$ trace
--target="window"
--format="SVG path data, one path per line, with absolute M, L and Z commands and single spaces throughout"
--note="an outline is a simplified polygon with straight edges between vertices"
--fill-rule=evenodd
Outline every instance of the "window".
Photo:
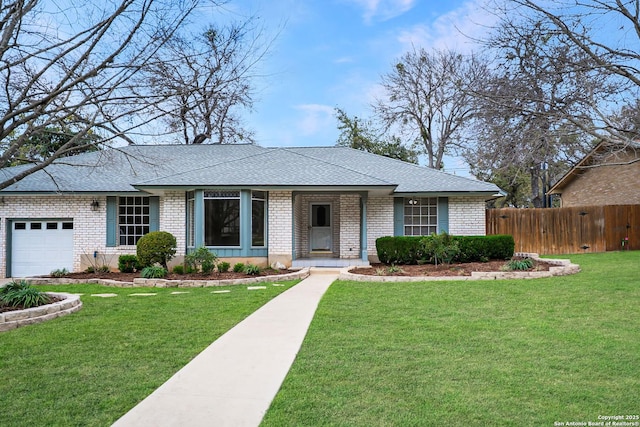
M 204 191 L 205 225 L 205 246 L 220 246 L 225 247 L 240 246 L 240 191 Z
M 118 212 L 118 219 L 119 245 L 136 245 L 139 239 L 150 231 L 149 197 L 119 197 Z
M 42 223 L 36 222 L 30 224 L 30 229 L 33 230 L 41 230 L 42 228 Z
M 259 191 L 252 191 L 252 246 L 257 247 L 265 247 L 265 209 L 266 193 Z
M 426 236 L 437 232 L 437 198 L 404 198 L 404 235 L 409 236 Z
M 58 223 L 53 222 L 48 222 L 46 225 L 46 229 L 49 230 L 54 230 L 58 229 Z

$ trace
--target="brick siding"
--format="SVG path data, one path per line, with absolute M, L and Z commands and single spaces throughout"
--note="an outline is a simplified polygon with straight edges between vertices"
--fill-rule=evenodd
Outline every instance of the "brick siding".
M 449 197 L 449 234 L 456 235 L 486 235 L 485 211 L 486 207 L 484 197 L 476 197 L 465 196 L 461 197 Z

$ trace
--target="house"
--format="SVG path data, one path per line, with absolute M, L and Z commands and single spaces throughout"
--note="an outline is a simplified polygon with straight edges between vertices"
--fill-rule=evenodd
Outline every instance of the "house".
M 547 193 L 560 198 L 562 207 L 602 205 L 623 205 L 640 204 L 640 151 L 640 143 L 633 142 L 613 147 L 605 142 L 601 142 L 560 179 Z
M 495 185 L 344 147 L 266 148 L 254 145 L 133 145 L 64 158 L 0 191 L 0 277 L 18 277 L 48 273 L 55 269 L 82 271 L 97 262 L 115 266 L 119 255 L 135 253 L 137 240 L 149 231 L 160 230 L 172 233 L 177 239 L 177 263 L 189 249 L 206 246 L 231 263 L 239 261 L 270 266 L 277 262 L 287 266 L 366 264 L 376 258 L 375 239 L 387 235 L 425 235 L 444 231 L 458 235 L 485 235 L 485 201 L 500 191 Z M 20 172 L 25 166 L 0 169 L 0 177 L 4 180 Z

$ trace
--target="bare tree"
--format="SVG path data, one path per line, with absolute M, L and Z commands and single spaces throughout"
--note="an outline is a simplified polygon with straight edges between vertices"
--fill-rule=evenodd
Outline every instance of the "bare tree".
M 611 91 L 603 103 L 600 94 L 592 94 L 592 104 L 588 115 L 578 115 L 568 114 L 567 119 L 595 138 L 609 143 L 614 148 L 638 138 L 626 128 L 626 122 L 618 120 L 621 107 L 632 106 L 636 103 L 640 89 L 640 51 L 637 46 L 640 41 L 640 2 L 633 0 L 560 0 L 552 2 L 536 0 L 511 0 L 505 3 L 500 2 L 502 8 L 499 13 L 503 16 L 518 17 L 517 27 L 522 31 L 538 27 L 545 29 L 545 36 L 549 42 L 562 44 L 573 51 L 580 52 L 577 63 L 567 58 L 566 68 L 578 72 L 584 71 L 584 58 L 588 59 L 591 72 L 609 79 Z
M 5 164 L 36 136 L 53 128 L 61 128 L 70 122 L 75 123 L 75 132 L 70 139 L 41 161 L 35 161 L 32 166 L 9 178 L 0 177 L 0 190 L 40 169 L 72 150 L 81 149 L 83 144 L 107 144 L 116 137 L 132 143 L 127 134 L 135 129 L 140 123 L 132 119 L 148 107 L 139 103 L 133 86 L 137 75 L 181 25 L 198 5 L 199 0 L 185 0 L 177 2 L 166 0 L 124 0 L 109 2 L 62 3 L 36 0 L 16 0 L 0 2 L 0 131 L 0 140 L 4 145 L 4 150 L 0 155 L 0 164 Z M 91 132 L 101 135 L 99 142 L 88 137 Z
M 505 18 L 484 46 L 496 54 L 492 78 L 476 89 L 476 110 L 474 132 L 476 144 L 465 152 L 465 158 L 479 177 L 501 182 L 505 189 L 516 192 L 530 191 L 529 197 L 509 193 L 509 202 L 541 207 L 546 206 L 545 189 L 551 180 L 560 176 L 592 147 L 594 138 L 585 129 L 594 127 L 594 112 L 619 91 L 619 86 L 610 80 L 608 75 L 598 71 L 593 59 L 567 42 L 565 37 L 556 33 L 544 22 L 534 22 L 529 26 L 523 26 L 522 21 Z M 530 178 L 528 185 L 522 185 L 523 175 Z
M 177 33 L 159 53 L 156 59 L 145 68 L 145 78 L 153 90 L 161 90 L 165 99 L 152 107 L 163 111 L 169 133 L 179 134 L 183 144 L 197 144 L 209 140 L 213 143 L 253 142 L 253 134 L 243 125 L 239 111 L 253 106 L 253 81 L 256 65 L 268 51 L 268 44 L 261 44 L 259 34 L 253 24 L 253 18 L 240 23 L 234 23 L 223 26 L 210 26 L 200 34 L 187 36 Z
M 453 150 L 461 146 L 463 125 L 473 116 L 472 98 L 469 89 L 481 84 L 486 78 L 487 70 L 483 63 L 474 56 L 465 56 L 452 51 L 437 51 L 431 54 L 422 48 L 407 53 L 399 59 L 393 70 L 382 77 L 382 85 L 386 92 L 384 99 L 378 99 L 373 107 L 376 114 L 388 128 L 398 127 L 401 136 L 424 147 L 429 167 L 439 169 L 443 167 L 443 156 Z

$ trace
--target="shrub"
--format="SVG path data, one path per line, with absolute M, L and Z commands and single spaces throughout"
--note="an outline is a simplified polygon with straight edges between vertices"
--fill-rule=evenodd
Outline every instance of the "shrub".
M 454 258 L 460 253 L 459 242 L 453 239 L 454 238 L 445 232 L 442 233 L 438 234 L 433 233 L 431 236 L 422 238 L 422 242 L 423 248 L 423 256 L 428 257 L 437 266 L 439 262 L 443 262 L 447 264 L 451 263 Z
M 58 269 L 51 271 L 50 276 L 58 278 L 63 277 L 68 274 L 68 270 L 65 268 L 61 268 L 63 269 Z
M 174 274 L 183 275 L 185 272 L 184 266 L 182 265 L 175 265 L 172 270 L 172 271 Z
M 522 258 L 520 259 L 513 259 L 509 261 L 506 265 L 507 269 L 510 270 L 527 270 L 533 267 L 534 265 L 534 261 L 530 258 Z
M 96 271 L 95 267 L 91 266 L 90 266 L 85 269 L 86 274 L 87 273 L 95 273 Z
M 462 262 L 485 262 L 491 259 L 509 259 L 513 256 L 515 243 L 511 235 L 492 235 L 490 236 L 450 236 L 451 242 L 457 242 L 458 251 L 451 261 Z M 401 236 L 391 237 L 387 236 L 376 239 L 376 246 L 378 257 L 383 264 L 415 264 L 430 260 L 434 255 L 426 252 L 430 244 L 422 239 L 432 239 L 433 236 L 426 237 L 412 236 Z
M 132 273 L 138 269 L 138 259 L 136 255 L 120 255 L 118 259 L 118 268 L 120 272 L 127 273 Z
M 25 281 L 14 282 L 14 281 L 7 284 L 4 288 L 0 289 L 0 300 L 5 304 L 9 306 L 28 308 L 36 307 L 51 302 L 51 297 L 45 293 L 38 290 L 31 286 Z
M 217 267 L 218 271 L 222 273 L 228 272 L 230 268 L 231 267 L 229 262 L 223 261 L 224 262 L 220 262 Z
M 101 273 L 105 273 L 110 272 L 110 267 L 107 265 L 102 265 L 97 268 L 96 272 Z
M 243 272 L 245 268 L 245 266 L 244 264 L 239 262 L 240 263 L 236 263 L 233 268 L 233 271 L 237 273 Z
M 190 253 L 185 256 L 185 264 L 193 268 L 194 272 L 198 272 L 199 271 L 205 274 L 209 274 L 214 270 L 215 266 L 215 261 L 218 259 L 216 254 L 205 247 L 200 247 L 190 252 Z
M 158 266 L 150 266 L 142 269 L 141 274 L 142 277 L 147 279 L 154 278 L 162 278 L 166 277 L 167 271 L 167 270 L 162 267 Z
M 244 269 L 244 273 L 250 275 L 259 275 L 261 271 L 261 269 L 259 266 L 250 264 L 247 264 Z
M 152 266 L 157 263 L 161 265 L 166 270 L 168 271 L 167 262 L 174 257 L 176 250 L 176 238 L 170 233 L 162 231 L 158 231 L 148 233 L 139 239 L 137 246 L 137 253 L 138 263 L 142 268 Z

